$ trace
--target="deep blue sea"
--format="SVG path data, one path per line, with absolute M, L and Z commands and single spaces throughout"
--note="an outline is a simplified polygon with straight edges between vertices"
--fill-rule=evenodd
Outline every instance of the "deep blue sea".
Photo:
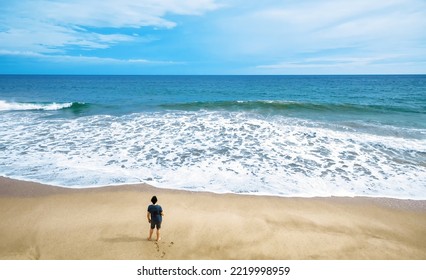
M 317 196 L 363 196 L 426 199 L 426 75 L 373 76 L 80 76 L 0 75 L 0 175 L 15 178 L 75 188 L 145 182 L 158 187 L 198 191 L 308 197 Z

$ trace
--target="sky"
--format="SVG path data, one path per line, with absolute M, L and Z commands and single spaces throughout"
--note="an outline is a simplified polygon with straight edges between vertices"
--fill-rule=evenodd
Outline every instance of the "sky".
M 167 74 L 224 75 L 313 74 L 426 74 L 426 0 L 220 0 L 19 0 L 0 0 L 0 74 Z

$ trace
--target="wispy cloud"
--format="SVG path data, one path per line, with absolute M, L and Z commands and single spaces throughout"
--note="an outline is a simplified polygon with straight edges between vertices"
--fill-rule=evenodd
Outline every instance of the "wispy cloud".
M 257 66 L 257 68 L 270 69 L 280 69 L 303 68 L 318 68 L 346 66 L 364 66 L 382 64 L 387 64 L 391 63 L 397 59 L 400 59 L 404 56 L 396 55 L 378 55 L 374 56 L 364 56 L 348 57 L 344 56 L 332 57 L 323 57 L 307 58 L 298 60 L 281 62 L 276 64 L 262 65 Z
M 6 1 L 0 5 L 0 46 L 5 50 L 25 52 L 34 52 L 42 54 L 64 53 L 71 49 L 93 50 L 98 49 L 106 49 L 124 42 L 142 43 L 147 41 L 147 38 L 123 32 L 122 28 L 138 29 L 145 28 L 163 28 L 168 29 L 173 28 L 178 24 L 167 17 L 171 15 L 199 15 L 220 7 L 212 0 L 143 0 L 139 1 L 129 0 L 116 1 L 112 0 L 74 0 L 62 1 L 40 0 L 24 0 L 20 1 Z
M 114 65 L 127 64 L 152 65 L 174 65 L 183 64 L 186 62 L 174 61 L 165 61 L 142 59 L 122 59 L 105 57 L 74 55 L 44 54 L 36 52 L 28 51 L 14 51 L 4 50 L 0 49 L 0 55 L 7 56 L 15 56 L 32 58 L 37 59 L 42 59 L 45 61 L 57 62 L 64 63 L 62 62 L 78 64 L 76 63 L 94 64 L 103 65 L 101 64 Z
M 67 27 L 26 20 L 29 26 L 24 28 L 17 26 L 11 27 L 0 34 L 0 44 L 2 48 L 12 50 L 31 51 L 43 53 L 64 52 L 68 48 L 91 49 L 104 49 L 121 42 L 135 41 L 138 38 L 123 34 L 102 34 L 91 32 L 81 28 Z
M 360 55 L 354 56 L 330 56 L 310 58 L 303 58 L 278 62 L 278 63 L 259 65 L 255 67 L 256 69 L 270 73 L 285 73 L 326 74 L 335 73 L 358 74 L 372 74 L 376 73 L 389 74 L 414 73 L 421 71 L 420 69 L 425 69 L 426 65 L 426 59 L 419 59 L 418 55 L 409 54 L 403 55 L 384 54 L 380 55 L 364 56 Z
M 167 28 L 175 27 L 176 23 L 167 19 L 167 14 L 184 15 L 200 15 L 208 11 L 216 9 L 219 7 L 213 0 L 144 0 L 137 1 L 133 0 L 123 0 L 119 1 L 111 0 L 79 0 L 59 1 L 38 0 L 34 1 L 25 1 L 28 6 L 36 9 L 50 20 L 59 23 L 65 23 L 73 25 L 97 27 L 113 27 L 117 28 L 126 27 L 138 28 L 146 26 L 151 26 Z
M 274 1 L 272 5 L 254 7 L 223 21 L 218 24 L 225 34 L 227 55 L 228 59 L 243 55 L 258 63 L 256 69 L 283 69 L 308 67 L 310 71 L 313 67 L 339 66 L 358 67 L 371 65 L 380 63 L 382 55 L 397 58 L 405 57 L 412 60 L 426 55 L 426 2 L 419 0 L 364 0 L 354 1 L 332 0 L 314 1 Z M 354 59 L 340 59 L 336 62 L 336 53 L 332 51 L 325 57 L 326 63 L 315 63 L 310 59 L 315 56 L 324 57 L 324 52 L 336 49 L 339 56 Z M 425 49 L 419 52 L 421 46 Z
M 326 0 L 322 1 L 299 1 L 279 3 L 273 6 L 265 7 L 260 6 L 243 14 L 237 15 L 222 22 L 222 28 L 235 36 L 228 36 L 232 43 L 236 39 L 240 51 L 254 52 L 267 51 L 277 51 L 281 54 L 283 49 L 298 49 L 304 51 L 311 49 L 328 48 L 339 46 L 359 44 L 367 41 L 370 43 L 374 41 L 374 45 L 381 44 L 380 39 L 394 40 L 425 37 L 426 20 L 425 16 L 426 2 L 417 0 L 363 0 L 355 1 Z

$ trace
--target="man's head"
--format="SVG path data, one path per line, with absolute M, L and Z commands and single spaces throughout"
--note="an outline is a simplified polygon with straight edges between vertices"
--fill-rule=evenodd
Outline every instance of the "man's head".
M 157 198 L 158 197 L 154 196 L 151 198 L 151 202 L 154 204 L 156 204 L 157 200 Z

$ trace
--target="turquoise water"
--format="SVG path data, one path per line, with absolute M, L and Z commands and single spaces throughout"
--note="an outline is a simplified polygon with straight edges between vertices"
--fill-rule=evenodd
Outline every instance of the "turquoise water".
M 146 182 L 160 187 L 221 192 L 298 196 L 362 195 L 422 199 L 426 198 L 426 75 L 380 76 L 24 76 L 5 76 L 0 76 L 0 175 L 69 187 L 90 187 L 103 185 Z

